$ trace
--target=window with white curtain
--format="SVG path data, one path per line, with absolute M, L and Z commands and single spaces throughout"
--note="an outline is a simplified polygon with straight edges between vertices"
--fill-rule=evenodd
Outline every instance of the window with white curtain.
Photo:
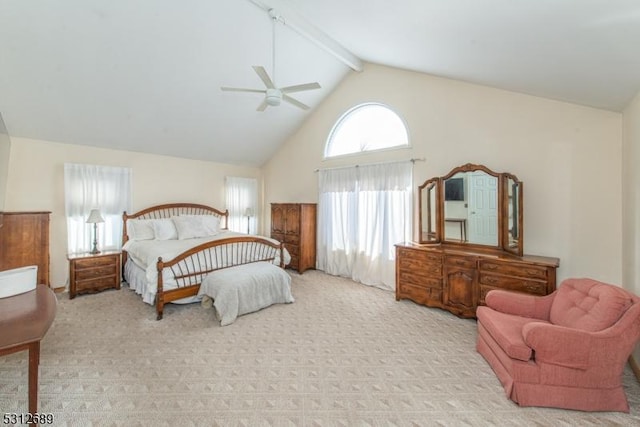
M 255 234 L 257 231 L 257 215 L 258 211 L 257 206 L 258 184 L 256 178 L 234 177 L 230 176 L 226 178 L 226 205 L 229 212 L 229 217 L 228 226 L 229 230 L 239 232 L 250 234 Z
M 317 260 L 318 268 L 330 274 L 348 277 L 365 284 L 391 290 L 395 289 L 395 244 L 409 240 L 411 236 L 412 214 L 412 162 L 401 162 L 322 170 L 319 171 L 319 195 Z
M 99 209 L 104 222 L 98 224 L 98 250 L 105 250 L 120 249 L 122 237 L 122 215 L 124 211 L 129 211 L 131 206 L 131 168 L 65 163 L 64 168 L 65 196 L 65 208 L 67 220 L 68 248 L 68 254 L 74 254 L 91 251 L 94 235 L 93 224 L 85 223 L 92 209 Z

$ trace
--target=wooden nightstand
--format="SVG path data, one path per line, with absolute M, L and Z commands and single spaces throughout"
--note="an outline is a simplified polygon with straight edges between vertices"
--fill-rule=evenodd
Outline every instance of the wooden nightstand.
M 108 289 L 120 289 L 121 265 L 121 251 L 105 251 L 98 254 L 81 254 L 68 256 L 70 272 L 69 276 L 70 280 L 70 299 L 75 298 L 76 294 L 91 293 L 99 292 Z

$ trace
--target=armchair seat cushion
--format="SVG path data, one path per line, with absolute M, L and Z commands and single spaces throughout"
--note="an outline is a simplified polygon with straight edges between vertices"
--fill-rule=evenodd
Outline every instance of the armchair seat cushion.
M 531 360 L 532 354 L 532 349 L 525 343 L 523 333 L 523 328 L 526 324 L 534 322 L 541 322 L 540 320 L 498 312 L 485 306 L 481 306 L 477 308 L 476 315 L 479 321 L 493 339 L 510 358 L 525 361 Z

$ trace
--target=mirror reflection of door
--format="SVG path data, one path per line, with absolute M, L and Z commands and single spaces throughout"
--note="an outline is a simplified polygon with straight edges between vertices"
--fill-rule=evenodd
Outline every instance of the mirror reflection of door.
M 468 231 L 468 240 L 472 243 L 487 245 L 498 245 L 498 227 L 497 178 L 482 172 L 473 172 L 468 175 L 469 196 L 468 219 L 469 224 Z

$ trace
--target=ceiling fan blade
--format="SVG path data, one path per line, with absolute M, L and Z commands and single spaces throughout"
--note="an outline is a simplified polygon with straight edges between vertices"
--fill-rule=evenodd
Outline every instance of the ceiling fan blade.
M 310 90 L 319 89 L 322 87 L 316 82 L 312 83 L 310 83 L 291 86 L 286 87 L 279 89 L 284 93 L 290 93 L 303 91 Z
M 267 108 L 268 104 L 267 105 L 266 97 L 262 102 L 257 108 L 256 111 L 263 111 Z
M 283 94 L 282 97 L 282 99 L 304 110 L 308 110 L 310 107 L 291 97 L 285 94 Z
M 221 87 L 222 92 L 223 91 L 242 92 L 262 93 L 266 93 L 266 90 L 253 89 L 245 88 L 225 87 Z
M 259 66 L 253 66 L 254 71 L 256 72 L 267 88 L 273 89 L 276 87 L 275 86 L 271 79 L 264 68 L 265 67 Z

